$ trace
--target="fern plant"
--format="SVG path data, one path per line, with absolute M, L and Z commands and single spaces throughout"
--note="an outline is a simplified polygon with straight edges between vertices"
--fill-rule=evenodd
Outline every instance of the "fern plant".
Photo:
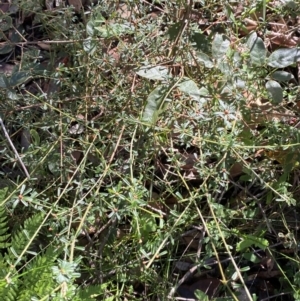
M 6 208 L 3 204 L 0 209 L 0 300 L 8 301 L 19 300 L 17 301 L 40 300 L 68 300 L 77 301 L 84 300 L 91 301 L 103 294 L 105 290 L 105 286 L 98 285 L 85 287 L 76 284 L 76 280 L 80 275 L 77 271 L 81 258 L 79 255 L 76 260 L 65 260 L 68 254 L 67 247 L 54 239 L 53 238 L 52 243 L 41 243 L 40 238 L 42 234 L 43 227 L 41 227 L 46 214 L 43 212 L 34 213 L 25 218 L 22 224 L 18 225 L 10 226 Z M 5 199 L 6 189 L 0 190 L 0 200 Z

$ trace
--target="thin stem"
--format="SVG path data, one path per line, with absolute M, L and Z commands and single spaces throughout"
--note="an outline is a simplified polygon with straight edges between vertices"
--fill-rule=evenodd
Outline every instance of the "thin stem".
M 27 170 L 27 169 L 22 161 L 22 160 L 12 142 L 6 129 L 2 120 L 2 118 L 0 118 L 0 123 L 3 130 L 4 134 L 10 145 L 21 166 L 22 167 L 25 174 L 28 179 L 30 179 L 30 176 Z

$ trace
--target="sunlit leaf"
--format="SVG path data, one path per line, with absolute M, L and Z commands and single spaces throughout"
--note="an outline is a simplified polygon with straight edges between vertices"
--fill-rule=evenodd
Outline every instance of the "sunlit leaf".
M 214 65 L 210 58 L 207 54 L 204 53 L 199 51 L 199 52 L 196 53 L 196 57 L 198 61 L 206 67 L 209 68 L 213 68 L 214 66 Z
M 275 51 L 269 56 L 268 61 L 268 65 L 275 68 L 284 68 L 293 64 L 300 61 L 300 49 L 296 48 L 282 48 Z
M 188 78 L 184 78 L 182 82 L 178 85 L 178 89 L 191 97 L 196 100 L 199 100 L 201 95 L 201 93 L 196 83 L 192 80 Z
M 197 289 L 196 291 L 195 289 L 195 293 L 194 291 L 196 297 L 197 297 L 198 300 L 207 301 L 209 301 L 209 297 L 203 292 L 202 291 Z
M 281 102 L 283 98 L 283 90 L 279 83 L 275 81 L 271 80 L 269 80 L 266 84 L 266 88 L 270 95 L 272 99 L 273 103 L 275 103 L 277 104 Z
M 250 58 L 252 63 L 256 65 L 263 65 L 265 62 L 267 51 L 264 44 L 263 40 L 259 37 L 257 36 L 256 32 L 253 32 L 249 37 L 247 41 L 247 45 L 250 51 Z
M 97 49 L 97 45 L 96 41 L 91 39 L 92 38 L 87 38 L 89 39 L 85 39 L 83 43 L 83 47 L 84 51 L 85 51 L 90 54 L 92 55 L 95 51 Z
M 40 137 L 38 133 L 35 129 L 31 129 L 30 131 L 30 135 L 34 144 L 34 145 L 39 146 L 40 144 Z
M 215 59 L 218 60 L 222 59 L 227 52 L 229 48 L 230 44 L 230 40 L 223 34 L 219 34 L 217 33 L 214 38 L 213 42 L 212 43 L 212 54 Z
M 256 247 L 261 249 L 264 250 L 268 247 L 269 244 L 267 240 L 266 239 L 250 235 L 246 235 L 241 242 L 240 242 L 236 245 L 236 249 L 238 252 L 246 249 L 253 245 Z
M 140 76 L 148 79 L 155 80 L 164 80 L 168 77 L 169 71 L 170 70 L 166 67 L 160 66 L 143 66 L 143 67 L 139 69 L 136 73 Z
M 282 82 L 287 82 L 294 78 L 293 74 L 289 72 L 283 71 L 275 71 L 271 76 L 274 80 Z
M 94 30 L 95 32 L 94 27 L 95 27 L 94 20 L 90 20 L 89 22 L 88 20 L 86 27 L 86 31 L 88 35 L 88 36 L 92 37 L 94 34 Z
M 155 124 L 158 118 L 159 114 L 163 109 L 162 105 L 166 94 L 168 89 L 165 85 L 161 85 L 157 87 L 148 95 L 147 102 L 142 118 L 142 121 L 153 124 Z

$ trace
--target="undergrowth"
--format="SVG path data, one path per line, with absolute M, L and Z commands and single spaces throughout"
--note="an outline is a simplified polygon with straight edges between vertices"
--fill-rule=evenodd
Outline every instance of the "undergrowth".
M 1 173 L 0 194 L 0 300 L 181 300 L 187 298 L 198 300 L 300 300 L 299 259 L 298 255 L 299 181 L 299 48 L 298 4 L 292 1 L 180 1 L 113 1 L 67 5 L 62 1 L 33 5 L 24 0 L 2 4 L 1 39 L 0 114 L 10 137 L 3 136 L 0 146 Z

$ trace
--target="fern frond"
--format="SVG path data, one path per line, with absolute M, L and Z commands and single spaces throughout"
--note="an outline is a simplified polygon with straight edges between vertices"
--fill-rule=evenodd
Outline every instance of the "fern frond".
M 9 252 L 10 258 L 18 258 L 20 254 L 24 251 L 24 249 L 40 225 L 44 217 L 44 213 L 37 213 L 31 217 L 26 219 L 23 227 L 21 225 L 20 229 L 15 232 L 12 236 L 11 247 L 9 248 Z
M 34 297 L 40 299 L 47 295 L 51 293 L 56 284 L 55 280 L 53 279 L 52 270 L 51 268 L 55 265 L 55 262 L 60 253 L 52 247 L 48 247 L 44 253 L 40 254 L 34 258 L 31 262 L 27 264 L 23 274 L 21 278 L 22 284 L 20 287 L 20 291 L 18 301 L 25 301 L 30 300 Z
M 7 301 L 17 301 L 18 293 L 18 286 L 14 283 L 9 284 L 2 282 L 0 284 L 0 300 Z
M 8 225 L 7 214 L 4 206 L 0 206 L 0 249 L 6 248 L 10 246 L 9 242 L 8 244 L 8 239 L 10 238 L 10 234 L 8 232 L 9 228 Z M 1 192 L 0 194 L 1 196 Z M 1 202 L 1 198 L 0 200 Z

